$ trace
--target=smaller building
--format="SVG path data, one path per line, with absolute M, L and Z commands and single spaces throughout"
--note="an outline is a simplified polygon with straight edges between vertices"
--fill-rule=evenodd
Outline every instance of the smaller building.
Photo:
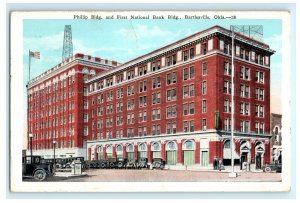
M 281 119 L 282 121 L 282 115 L 272 113 L 270 119 L 271 117 L 271 135 L 272 135 L 271 139 L 272 153 L 271 151 L 272 156 L 271 159 L 273 163 L 282 163 L 282 137 L 281 133 L 282 125 Z

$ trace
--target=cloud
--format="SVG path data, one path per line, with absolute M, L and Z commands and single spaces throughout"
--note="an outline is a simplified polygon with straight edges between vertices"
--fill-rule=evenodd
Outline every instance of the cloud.
M 26 38 L 26 37 L 22 40 L 24 40 L 24 48 L 27 47 L 31 49 L 31 50 L 38 51 L 39 48 L 41 47 L 45 50 L 51 49 L 52 50 L 62 49 L 63 45 L 63 42 L 64 32 L 63 32 L 56 34 L 47 36 L 37 37 L 32 37 Z
M 134 39 L 135 40 L 146 38 L 161 37 L 172 35 L 172 32 L 171 32 L 167 30 L 162 30 L 160 27 L 156 26 L 150 27 L 146 25 L 136 24 L 137 25 L 133 25 L 131 28 L 121 29 L 115 32 L 118 34 L 127 39 L 132 40 Z
M 271 37 L 266 38 L 265 37 L 264 42 L 270 46 L 270 48 L 276 51 L 275 55 L 282 55 L 282 44 L 283 40 L 282 39 L 282 35 L 278 35 L 276 34 Z

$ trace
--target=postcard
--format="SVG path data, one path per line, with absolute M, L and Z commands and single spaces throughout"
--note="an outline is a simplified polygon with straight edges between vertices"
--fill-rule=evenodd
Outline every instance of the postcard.
M 10 35 L 11 89 L 10 179 L 12 192 L 241 192 L 288 192 L 291 186 L 290 121 L 290 84 L 282 81 L 289 81 L 291 72 L 290 51 L 290 13 L 282 11 L 167 11 L 40 11 L 26 12 L 16 11 L 11 13 Z

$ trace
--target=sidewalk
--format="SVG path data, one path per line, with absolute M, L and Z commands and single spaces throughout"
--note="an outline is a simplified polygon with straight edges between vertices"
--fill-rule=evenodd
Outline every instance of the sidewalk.
M 70 172 L 55 172 L 55 175 L 53 176 L 60 177 L 70 178 L 73 177 L 81 177 L 89 175 L 85 172 L 82 172 L 82 174 L 73 174 Z

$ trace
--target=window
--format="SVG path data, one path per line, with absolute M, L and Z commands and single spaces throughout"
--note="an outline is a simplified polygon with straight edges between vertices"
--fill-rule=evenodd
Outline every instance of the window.
M 112 101 L 113 99 L 113 91 L 108 91 L 106 97 L 107 102 L 108 101 Z
M 231 94 L 231 86 L 232 86 L 231 82 L 227 81 L 224 81 L 224 93 L 229 94 Z
M 265 75 L 264 72 L 260 71 L 256 71 L 256 82 L 260 83 L 264 83 L 264 79 Z
M 194 66 L 192 66 L 188 68 L 184 68 L 183 71 L 183 78 L 184 80 L 193 79 L 195 76 L 195 70 Z
M 156 124 L 158 125 L 152 125 L 152 135 L 160 135 L 161 133 L 161 129 L 160 124 Z
M 250 103 L 241 102 L 240 107 L 240 114 L 243 115 L 250 115 Z
M 246 84 L 241 84 L 240 87 L 240 95 L 241 97 L 245 97 L 250 98 L 250 86 L 244 85 Z
M 203 62 L 202 65 L 202 74 L 203 76 L 207 75 L 207 62 Z
M 155 92 L 157 93 L 153 93 L 152 96 L 152 104 L 156 104 L 160 103 L 161 99 L 161 95 L 160 92 Z
M 143 122 L 147 121 L 147 111 L 140 111 L 139 114 L 139 122 Z
M 194 108 L 194 103 L 193 102 L 191 103 L 187 103 L 183 104 L 183 115 L 193 115 L 195 111 Z
M 202 52 L 204 56 L 207 52 L 207 43 L 204 43 L 202 46 Z
M 244 59 L 245 49 L 241 47 L 240 52 L 240 58 Z
M 143 107 L 147 106 L 147 97 L 146 96 L 142 96 L 140 97 L 139 98 L 139 107 Z
M 143 66 L 145 67 L 139 67 L 138 72 L 139 70 L 139 76 L 141 76 L 147 74 L 147 66 Z
M 195 70 L 194 66 L 191 66 L 189 70 L 190 72 L 190 79 L 194 78 L 195 74 Z
M 183 53 L 183 60 L 186 61 L 188 60 L 188 51 L 186 49 Z
M 193 85 L 185 86 L 183 88 L 183 98 L 191 97 L 195 95 L 194 84 L 191 84 Z
M 140 81 L 139 84 L 139 92 L 143 92 L 147 91 L 147 81 Z
M 263 134 L 264 132 L 264 127 L 265 127 L 264 123 L 260 123 L 256 122 L 255 125 L 255 132 L 258 134 Z
M 176 89 L 170 89 L 172 90 L 167 90 L 167 101 L 175 101 L 176 99 Z
M 123 117 L 124 116 L 120 115 L 116 117 L 116 125 L 123 125 Z
M 170 56 L 168 57 L 166 57 L 166 66 L 170 66 L 171 64 L 170 60 Z
M 108 104 L 106 107 L 106 114 L 112 114 L 113 112 L 113 104 Z
M 166 118 L 176 118 L 177 113 L 176 112 L 176 106 L 169 106 L 168 108 L 167 106 L 167 111 Z
M 231 64 L 228 64 L 230 63 L 225 61 L 224 64 L 224 75 L 231 75 L 232 71 L 232 67 Z
M 166 79 L 167 81 L 166 80 L 167 85 L 171 84 L 176 83 L 177 79 L 176 72 L 171 72 L 173 73 L 169 73 L 166 75 Z
M 134 93 L 134 85 L 129 85 L 127 88 L 127 93 L 128 97 L 129 95 L 133 95 Z
M 194 48 L 190 48 L 190 59 L 193 59 L 194 57 Z
M 133 79 L 134 77 L 134 70 L 130 70 L 126 72 L 127 78 L 127 80 Z
M 134 119 L 134 113 L 130 113 L 128 114 L 127 115 L 127 124 L 134 124 L 135 120 Z
M 133 110 L 134 108 L 134 99 L 131 99 L 127 101 L 127 109 L 129 110 Z
M 152 78 L 152 87 L 153 89 L 158 88 L 161 86 L 161 82 L 160 77 L 156 77 Z
M 172 122 L 174 123 L 167 123 L 167 128 L 166 126 L 167 130 L 167 134 L 173 134 L 171 133 L 175 134 L 176 132 L 176 122 Z
M 206 113 L 207 111 L 207 101 L 206 100 L 202 100 L 202 113 Z
M 243 79 L 250 80 L 250 68 L 248 67 L 241 66 L 240 69 L 240 78 Z
M 184 68 L 183 71 L 183 79 L 186 80 L 188 79 L 188 68 Z
M 123 102 L 117 102 L 116 105 L 116 112 L 122 112 L 123 110 Z
M 263 102 L 264 98 L 264 89 L 260 88 L 256 88 L 255 91 L 255 99 L 260 100 L 262 100 Z
M 224 121 L 224 130 L 226 131 L 230 131 L 231 129 L 231 119 L 227 118 L 225 118 Z
M 224 112 L 228 113 L 231 112 L 231 101 L 229 100 L 224 100 Z
M 191 121 L 184 121 L 183 124 L 183 132 L 194 132 L 194 121 L 193 120 Z
M 208 82 L 204 81 L 202 83 L 202 93 L 204 96 L 207 92 L 207 83 Z
M 116 97 L 119 98 L 123 98 L 123 88 L 119 88 L 118 90 L 117 88 L 117 93 Z
M 202 130 L 205 131 L 207 130 L 207 126 L 206 119 L 202 119 Z
M 246 121 L 242 120 L 240 122 L 240 132 L 248 133 L 250 130 L 250 121 Z
M 161 115 L 161 111 L 159 107 L 158 109 L 152 109 L 152 120 L 159 120 Z
M 106 127 L 112 127 L 113 123 L 113 118 L 111 117 L 107 118 L 106 119 Z
M 172 55 L 172 65 L 175 65 L 176 63 L 176 54 Z
M 265 111 L 264 106 L 260 105 L 255 105 L 255 116 L 258 117 L 264 117 Z
M 129 137 L 133 137 L 134 135 L 134 128 L 127 128 L 127 136 Z
M 118 83 L 119 83 L 123 81 L 123 74 L 119 74 L 118 76 L 117 74 L 116 81 Z

